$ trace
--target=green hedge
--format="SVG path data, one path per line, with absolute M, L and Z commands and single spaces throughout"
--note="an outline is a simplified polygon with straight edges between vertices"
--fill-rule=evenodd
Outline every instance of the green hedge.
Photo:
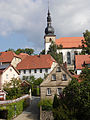
M 44 99 L 40 101 L 38 105 L 39 107 L 42 106 L 42 110 L 45 111 L 43 110 L 47 111 L 52 110 L 53 102 L 51 99 Z
M 28 99 L 24 99 L 22 100 L 18 101 L 20 102 L 13 103 L 6 105 L 0 106 L 0 110 L 7 110 L 8 111 L 7 120 L 11 120 L 13 117 L 17 116 L 22 113 L 22 112 L 27 105 L 28 105 L 27 100 Z M 16 109 L 15 107 L 16 105 Z

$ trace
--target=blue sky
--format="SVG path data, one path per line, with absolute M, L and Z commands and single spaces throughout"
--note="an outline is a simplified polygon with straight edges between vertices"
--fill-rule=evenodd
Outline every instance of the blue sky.
M 44 31 L 47 24 L 46 21 L 48 5 L 48 0 L 0 0 L 0 51 L 4 51 L 10 48 L 16 49 L 21 48 L 31 48 L 35 49 L 35 52 L 38 53 L 43 49 L 44 49 Z M 65 0 L 50 0 L 50 9 L 52 20 L 52 26 L 54 27 L 57 38 L 64 37 L 73 37 L 77 36 L 78 37 L 84 35 L 82 34 L 86 29 L 90 30 L 90 1 L 88 0 L 69 0 L 71 1 Z

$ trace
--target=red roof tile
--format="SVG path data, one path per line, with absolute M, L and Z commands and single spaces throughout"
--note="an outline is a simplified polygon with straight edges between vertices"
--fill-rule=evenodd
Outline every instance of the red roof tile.
M 19 56 L 15 54 L 15 53 L 11 51 L 6 51 L 8 52 L 0 52 L 0 62 L 11 62 L 12 61 L 14 57 L 19 57 Z
M 82 40 L 84 40 L 84 37 L 63 37 L 59 39 L 56 39 L 56 44 L 59 45 L 61 44 L 63 47 L 64 48 L 78 48 L 82 46 Z
M 18 56 L 22 59 L 23 59 L 27 56 L 30 56 L 28 54 L 24 53 L 20 53 Z
M 85 61 L 89 61 L 87 62 L 90 63 L 90 55 L 75 55 L 75 59 L 76 69 L 81 69 L 85 68 L 81 65 L 83 65 Z
M 23 69 L 34 69 L 47 68 L 51 68 L 52 63 L 56 61 L 49 55 L 36 55 L 34 56 L 28 56 L 24 59 L 17 65 L 17 69 L 21 70 L 20 69 L 22 70 Z

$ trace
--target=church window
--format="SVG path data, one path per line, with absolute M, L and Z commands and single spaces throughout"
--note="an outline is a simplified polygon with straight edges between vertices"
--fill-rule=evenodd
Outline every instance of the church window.
M 50 38 L 49 41 L 50 42 L 53 40 Z
M 67 64 L 71 64 L 71 56 L 70 52 L 67 52 Z

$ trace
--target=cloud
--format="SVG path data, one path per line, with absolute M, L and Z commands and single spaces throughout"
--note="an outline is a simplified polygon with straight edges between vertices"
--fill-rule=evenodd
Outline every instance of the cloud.
M 7 36 L 11 34 L 11 36 L 13 32 L 18 33 L 20 32 L 26 36 L 27 40 L 33 43 L 33 47 L 38 50 L 43 49 L 44 43 L 44 30 L 46 26 L 47 9 L 48 7 L 47 2 L 49 0 L 0 0 L 0 34 L 3 36 Z M 57 38 L 61 37 L 72 36 L 82 36 L 82 34 L 86 29 L 90 29 L 89 27 L 90 25 L 90 9 L 89 4 L 90 6 L 90 1 L 88 0 L 69 0 L 71 1 L 65 0 L 51 0 L 50 3 L 50 9 L 52 20 L 52 25 L 55 29 L 55 33 L 57 36 Z

